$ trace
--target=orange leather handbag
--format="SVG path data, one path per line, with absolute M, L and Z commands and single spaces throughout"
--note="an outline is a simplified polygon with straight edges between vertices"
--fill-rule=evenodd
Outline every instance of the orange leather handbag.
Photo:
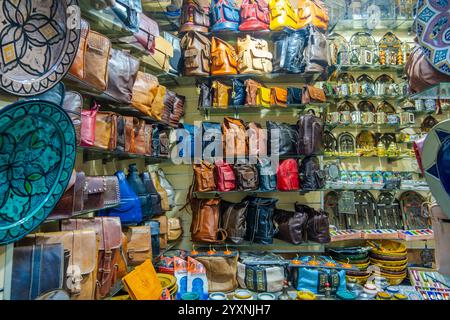
M 237 70 L 238 62 L 238 57 L 235 48 L 226 42 L 220 39 L 213 37 L 212 39 L 211 62 L 212 60 L 211 69 L 211 75 L 234 75 L 238 73 L 238 68 Z
M 329 18 L 327 10 L 325 6 L 321 0 L 298 0 L 298 28 L 303 28 L 309 25 L 313 25 L 322 30 L 325 31 L 328 29 Z
M 139 71 L 135 82 L 133 87 L 132 100 L 132 107 L 140 111 L 146 115 L 152 116 L 151 112 L 151 108 L 153 101 L 155 97 L 155 91 L 159 84 L 158 79 L 154 76 L 150 74 Z
M 242 120 L 229 117 L 225 117 L 222 126 L 223 137 L 224 147 L 224 157 L 245 156 L 248 154 L 248 144 L 246 128 L 245 124 Z
M 287 90 L 282 88 L 276 87 L 272 87 L 271 89 L 271 93 L 270 104 L 273 105 L 284 107 L 288 106 L 287 105 Z

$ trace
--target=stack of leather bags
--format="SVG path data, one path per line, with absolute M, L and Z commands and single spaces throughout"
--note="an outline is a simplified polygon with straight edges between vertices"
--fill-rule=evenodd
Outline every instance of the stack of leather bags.
M 383 241 L 371 242 L 367 242 L 372 248 L 369 253 L 370 263 L 380 268 L 381 276 L 385 277 L 389 281 L 391 285 L 398 285 L 406 278 L 407 272 L 407 250 L 405 245 L 398 242 L 387 240 L 381 240 Z
M 337 262 L 350 264 L 355 270 L 346 270 L 346 276 L 347 280 L 354 280 L 361 285 L 365 284 L 370 275 L 368 268 L 370 264 L 369 257 L 369 251 L 372 247 L 349 247 L 345 248 L 330 248 L 329 250 L 331 255 Z

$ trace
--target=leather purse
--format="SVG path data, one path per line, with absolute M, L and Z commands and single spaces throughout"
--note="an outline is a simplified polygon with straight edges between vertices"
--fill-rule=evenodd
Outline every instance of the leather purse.
M 84 192 L 84 199 L 83 210 L 87 212 L 91 211 L 95 211 L 106 207 L 118 205 L 120 201 L 120 192 L 118 184 L 118 179 L 114 176 L 87 176 L 86 180 Z
M 301 105 L 302 103 L 302 89 L 293 87 L 288 87 L 287 90 L 287 104 L 288 106 L 293 105 Z
M 10 296 L 11 300 L 35 300 L 37 297 L 46 292 L 63 288 L 64 274 L 64 249 L 63 244 L 49 244 L 15 247 L 13 253 L 11 284 L 11 291 Z
M 187 0 L 183 2 L 181 18 L 181 25 L 180 32 L 196 31 L 204 33 L 207 33 L 210 25 L 210 19 L 209 15 L 210 9 L 210 2 L 205 0 Z
M 102 92 L 106 90 L 108 85 L 108 74 L 111 45 L 110 39 L 101 34 L 94 31 L 89 31 L 86 41 L 87 45 L 85 53 L 85 61 L 84 80 L 94 88 Z
M 324 92 L 323 89 L 317 88 L 313 86 L 309 85 L 307 85 L 303 88 L 302 95 L 302 102 L 303 104 L 316 103 L 325 103 L 326 101 L 326 97 Z
M 307 115 L 302 115 L 297 123 L 298 133 L 298 137 L 297 150 L 298 154 L 307 156 L 314 155 L 319 155 L 323 153 L 324 149 L 323 135 L 324 133 L 324 125 L 322 119 L 312 114 L 305 114 Z
M 95 139 L 94 146 L 98 148 L 113 151 L 116 149 L 117 143 L 117 114 L 110 112 L 97 112 L 95 122 L 96 120 L 95 129 Z
M 71 66 L 69 70 L 69 74 L 79 79 L 80 80 L 84 80 L 85 76 L 85 56 L 87 49 L 87 38 L 90 31 L 90 27 L 89 23 L 85 20 L 81 18 L 80 21 L 80 40 L 76 55 Z
M 326 32 L 328 28 L 329 19 L 327 10 L 325 6 L 321 0 L 298 0 L 298 23 L 297 28 L 299 29 L 307 27 L 308 25 L 312 25 Z
M 95 101 L 94 104 L 90 110 L 81 110 L 81 146 L 88 147 L 93 147 L 95 143 L 96 121 L 96 116 L 100 107 Z
M 305 73 L 315 73 L 322 74 L 330 63 L 330 59 L 329 46 L 327 40 L 327 36 L 313 27 L 309 31 L 309 37 L 307 45 L 305 49 L 304 55 Z
M 159 176 L 157 173 L 157 169 L 155 166 L 149 165 L 147 167 L 147 171 L 149 172 L 154 186 L 161 198 L 161 207 L 163 212 L 170 211 L 170 208 L 168 196 L 166 189 L 163 188 L 160 181 Z
M 163 214 L 162 203 L 162 198 L 160 194 L 158 192 L 152 179 L 152 175 L 148 172 L 144 172 L 140 174 L 140 178 L 141 178 L 145 186 L 147 192 L 150 196 L 151 202 L 151 213 L 152 213 L 151 217 L 158 215 Z
M 245 123 L 241 120 L 228 117 L 225 117 L 222 125 L 222 129 L 223 137 L 222 139 L 224 147 L 224 156 L 227 157 L 244 156 L 248 154 L 248 143 L 247 139 Z
M 273 68 L 272 65 L 272 60 L 273 56 L 269 49 L 267 41 L 261 39 L 257 39 L 250 36 L 249 34 L 244 38 L 238 38 L 237 44 L 238 52 L 238 67 L 239 73 L 244 74 L 260 74 L 271 73 Z
M 203 82 L 197 84 L 197 88 L 200 93 L 199 95 L 198 104 L 198 108 L 201 109 L 208 109 L 212 107 L 212 88 L 207 84 Z
M 235 106 L 244 106 L 245 104 L 246 95 L 245 88 L 244 84 L 239 80 L 237 79 L 232 79 L 232 92 L 230 101 L 230 105 Z
M 301 162 L 299 171 L 300 181 L 303 190 L 317 190 L 322 189 L 325 185 L 325 173 L 321 170 L 319 161 L 317 157 L 313 156 L 306 156 Z
M 211 6 L 212 10 L 212 18 L 213 24 L 211 29 L 213 32 L 222 31 L 237 31 L 239 26 L 240 17 L 239 16 L 239 9 L 236 4 L 234 0 L 212 0 Z
M 52 220 L 68 219 L 74 215 L 82 212 L 84 208 L 84 190 L 86 181 L 84 172 L 76 172 L 74 171 L 65 192 L 47 219 Z
M 158 278 L 154 267 L 150 259 L 138 266 L 132 271 L 125 276 L 122 280 L 126 289 L 130 296 L 131 300 L 160 300 L 163 290 L 160 279 Z
M 184 70 L 184 75 L 189 76 L 209 76 L 211 69 L 210 61 L 211 53 L 211 42 L 209 38 L 197 32 L 191 31 L 184 35 L 181 41 L 181 47 L 183 52 Z
M 127 181 L 132 189 L 137 195 L 140 201 L 141 205 L 141 209 L 142 215 L 144 219 L 152 217 L 151 204 L 151 198 L 142 180 L 139 175 L 136 164 L 130 164 L 128 172 Z
M 247 240 L 255 243 L 266 244 L 272 244 L 275 231 L 273 221 L 273 217 L 276 204 L 279 200 L 270 198 L 248 197 L 243 200 L 248 201 L 249 205 L 247 211 L 247 226 L 245 240 Z
M 67 91 L 65 94 L 62 107 L 69 115 L 74 126 L 76 135 L 77 145 L 81 145 L 81 127 L 82 115 L 81 115 L 83 104 L 83 99 L 81 95 L 77 92 L 71 91 Z
M 146 126 L 145 120 L 140 119 L 136 118 L 133 118 L 133 128 L 134 130 L 130 133 L 134 136 L 132 140 L 134 142 L 130 151 L 132 153 L 143 155 L 145 155 L 148 150 L 147 149 L 147 138 L 145 130 L 145 126 Z
M 270 104 L 273 105 L 281 107 L 286 107 L 287 105 L 287 90 L 282 88 L 276 87 L 272 87 L 271 89 Z
M 259 190 L 262 191 L 273 191 L 277 189 L 277 176 L 276 169 L 272 167 L 272 165 L 270 160 L 271 159 L 262 157 L 258 159 L 258 165 L 257 163 L 259 178 Z
M 238 68 L 237 70 L 238 62 L 238 57 L 235 48 L 226 42 L 213 36 L 211 44 L 211 75 L 234 75 L 238 73 Z
M 226 201 L 222 200 L 220 204 L 220 211 L 221 215 L 222 227 L 227 233 L 227 238 L 231 243 L 238 244 L 243 243 L 246 232 L 246 215 L 248 204 L 247 200 L 239 203 L 233 203 Z
M 154 98 L 151 105 L 150 112 L 151 117 L 152 117 L 157 120 L 160 121 L 162 120 L 162 116 L 165 108 L 164 101 L 165 96 L 166 92 L 166 87 L 161 85 L 159 85 L 155 88 L 154 93 Z
M 190 229 L 192 241 L 196 242 L 213 243 L 223 242 L 226 237 L 226 232 L 222 229 L 219 228 L 219 218 L 220 214 L 219 209 L 220 203 L 220 199 L 207 199 L 197 200 L 197 199 L 191 202 L 192 214 L 192 221 Z M 219 232 L 221 235 L 221 240 L 218 236 Z
M 208 282 L 208 292 L 230 292 L 235 290 L 238 286 L 237 277 L 236 279 L 237 270 L 237 266 L 238 254 L 233 254 L 229 256 L 208 256 L 204 255 L 200 256 L 194 256 L 194 258 L 204 266 L 206 270 L 206 274 Z
M 240 191 L 251 191 L 259 189 L 259 179 L 258 172 L 256 166 L 252 165 L 242 164 L 237 164 L 233 167 L 235 172 L 237 189 Z
M 124 51 L 113 49 L 111 51 L 111 58 L 109 59 L 108 76 L 108 85 L 106 93 L 121 103 L 130 104 L 132 99 L 132 92 L 139 68 L 139 60 Z
M 243 0 L 241 6 L 240 14 L 240 18 L 241 22 L 239 26 L 239 30 L 244 31 L 258 31 L 269 30 L 270 19 L 269 14 L 269 8 L 268 3 L 264 0 Z
M 168 241 L 174 241 L 180 238 L 183 233 L 182 227 L 182 223 L 181 218 L 169 218 L 168 221 Z
M 222 82 L 217 81 L 213 81 L 213 82 L 211 86 L 213 99 L 213 103 L 212 104 L 213 108 L 222 108 L 226 109 L 229 105 L 229 103 L 231 87 L 222 83 Z
M 244 84 L 246 88 L 246 100 L 245 105 L 252 106 L 256 106 L 257 104 L 257 94 L 258 88 L 263 86 L 263 85 L 251 79 L 247 79 Z
M 117 171 L 115 175 L 118 181 L 119 190 L 120 196 L 120 200 L 119 204 L 115 207 L 99 211 L 98 215 L 101 216 L 115 217 L 119 217 L 122 225 L 126 225 L 135 224 L 142 222 L 142 214 L 140 202 L 138 197 L 136 193 L 132 190 L 131 186 L 127 182 L 125 174 L 121 171 Z
M 314 209 L 302 204 L 296 203 L 295 206 L 295 212 L 305 212 L 308 216 L 308 220 L 306 225 L 306 229 L 307 240 L 319 243 L 329 243 L 331 240 L 329 226 L 329 222 L 328 215 L 325 211 L 321 210 L 317 211 Z
M 126 253 L 128 264 L 132 266 L 136 266 L 144 263 L 148 259 L 152 259 L 151 231 L 150 226 L 133 226 L 127 228 L 126 234 L 127 238 L 127 251 Z
M 181 71 L 180 65 L 182 56 L 181 47 L 181 41 L 179 37 L 173 35 L 173 34 L 164 31 L 162 34 L 163 34 L 163 38 L 170 43 L 173 49 L 173 55 L 169 63 L 169 72 L 176 75 Z
M 289 124 L 283 123 L 278 123 L 270 121 L 267 121 L 266 126 L 269 135 L 270 147 L 270 151 L 271 155 L 287 156 L 292 155 L 296 155 L 297 153 L 296 141 L 299 140 L 297 128 Z
M 151 106 L 154 99 L 154 93 L 155 89 L 159 84 L 158 79 L 154 76 L 150 74 L 139 71 L 137 74 L 136 80 L 133 86 L 132 95 L 132 107 L 138 110 L 146 115 L 151 116 Z
M 301 244 L 305 238 L 305 229 L 308 218 L 307 214 L 303 212 L 292 212 L 280 209 L 276 209 L 274 216 L 274 222 L 277 226 L 277 232 L 276 237 L 284 241 L 297 245 Z
M 217 180 L 217 190 L 220 192 L 227 192 L 232 191 L 236 189 L 236 177 L 232 166 L 229 164 L 223 161 L 220 160 L 215 162 L 215 172 Z
M 134 148 L 135 143 L 134 138 L 135 138 L 134 131 L 134 118 L 126 116 L 118 116 L 117 121 L 117 150 L 121 152 L 131 153 Z
M 249 149 L 249 157 L 258 157 L 267 156 L 267 142 L 268 140 L 267 133 L 262 127 L 259 123 L 251 122 L 247 124 L 248 139 Z
M 146 55 L 141 58 L 143 62 L 147 64 L 157 70 L 161 70 L 169 73 L 170 67 L 170 62 L 174 55 L 174 51 L 171 43 L 166 40 L 162 37 L 159 36 L 155 38 L 155 49 L 153 54 Z
M 257 89 L 256 104 L 259 106 L 266 107 L 266 108 L 270 107 L 271 97 L 271 89 L 263 86 L 262 86 Z
M 292 29 L 297 29 L 297 16 L 289 0 L 269 0 L 270 20 L 270 30 L 279 31 L 286 27 Z
M 151 54 L 155 54 L 156 39 L 160 34 L 158 23 L 145 15 L 142 12 L 139 16 L 140 19 L 138 32 L 134 34 L 135 39 Z
M 193 164 L 194 176 L 194 190 L 197 192 L 203 192 L 214 191 L 216 188 L 214 173 L 214 165 L 203 161 L 199 164 Z
M 282 160 L 277 170 L 277 189 L 280 191 L 294 191 L 300 189 L 299 176 L 297 161 L 293 159 Z

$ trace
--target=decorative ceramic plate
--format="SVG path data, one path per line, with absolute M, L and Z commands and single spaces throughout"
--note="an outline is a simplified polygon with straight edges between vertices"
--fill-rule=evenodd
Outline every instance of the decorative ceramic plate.
M 80 37 L 80 29 L 76 27 L 79 20 L 79 13 L 78 0 L 2 0 L 0 4 L 0 88 L 12 94 L 23 96 L 35 95 L 47 91 L 60 81 L 68 71 L 76 55 Z
M 75 161 L 76 153 L 76 144 L 75 131 L 70 118 L 64 110 L 53 103 L 38 101 L 19 102 L 8 106 L 0 111 L 0 245 L 11 243 L 22 238 L 42 223 L 50 213 L 64 192 L 69 182 Z
M 450 219 L 450 134 L 450 119 L 437 124 L 428 134 L 422 151 L 422 161 L 425 172 L 425 177 L 433 196 Z
M 417 16 L 415 22 L 415 27 L 419 42 L 422 47 L 425 54 L 430 63 L 434 65 L 438 70 L 450 76 L 450 1 L 446 0 L 419 0 L 417 4 Z

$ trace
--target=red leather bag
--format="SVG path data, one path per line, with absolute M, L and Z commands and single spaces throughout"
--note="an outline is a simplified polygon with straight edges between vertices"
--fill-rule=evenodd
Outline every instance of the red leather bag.
M 232 191 L 236 189 L 236 179 L 234 171 L 231 165 L 223 161 L 218 161 L 215 163 L 215 167 L 217 179 L 217 183 L 218 191 L 221 192 L 225 192 Z
M 288 159 L 281 162 L 277 170 L 277 187 L 279 191 L 291 191 L 300 189 L 299 176 L 297 161 L 294 159 Z
M 252 31 L 269 30 L 270 19 L 269 14 L 269 10 L 268 3 L 264 0 L 243 0 L 240 11 L 241 23 L 238 30 L 245 31 Z
M 82 119 L 81 128 L 81 146 L 90 147 L 94 146 L 95 142 L 96 117 L 98 111 L 101 106 L 94 101 L 94 106 L 89 110 L 82 110 L 81 115 Z

